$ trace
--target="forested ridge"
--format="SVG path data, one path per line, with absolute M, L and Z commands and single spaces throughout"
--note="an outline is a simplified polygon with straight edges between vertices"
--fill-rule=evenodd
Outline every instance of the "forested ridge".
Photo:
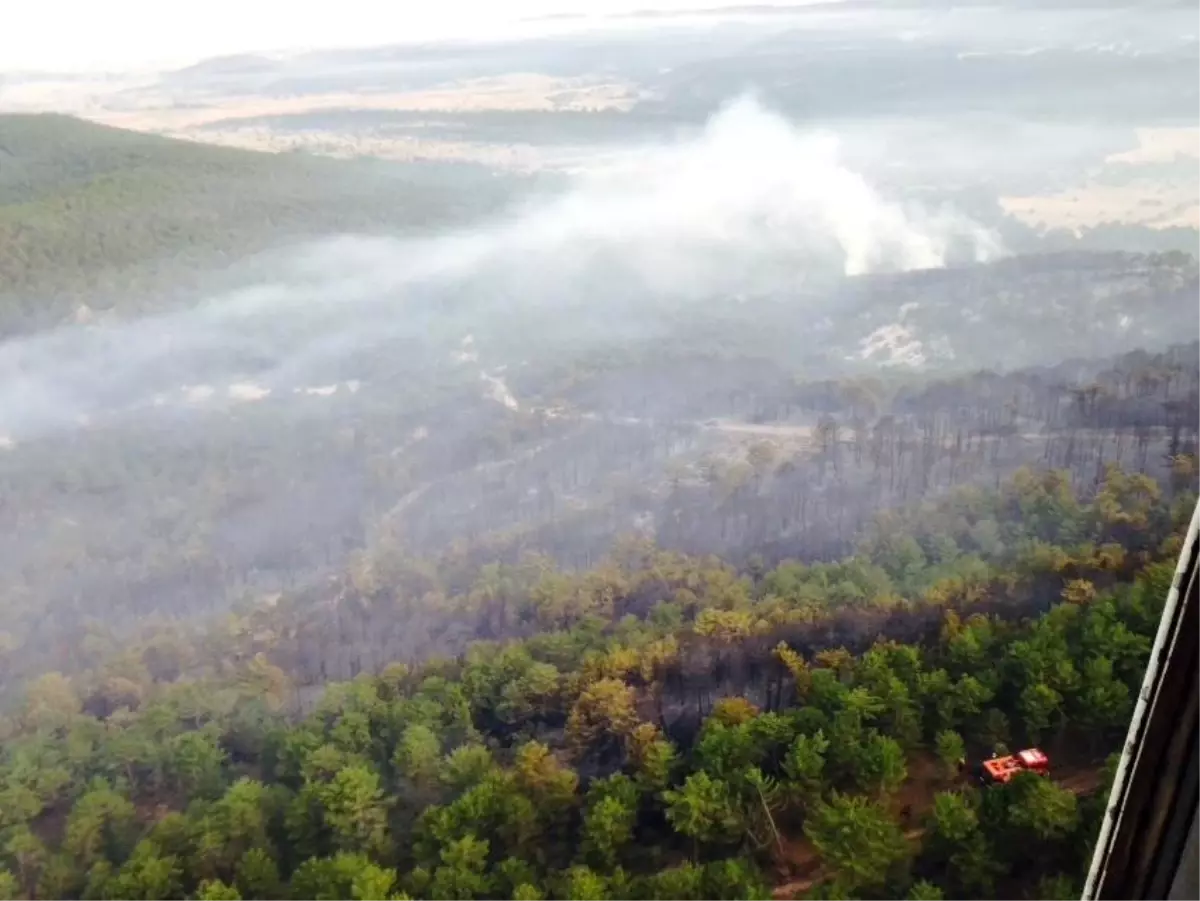
M 1074 491 L 1065 472 L 1023 470 L 997 489 L 961 488 L 938 500 L 882 515 L 862 534 L 853 556 L 832 562 L 743 568 L 626 541 L 593 570 L 571 574 L 540 564 L 486 567 L 453 615 L 516 637 L 470 643 L 459 656 L 404 662 L 327 687 L 313 704 L 298 693 L 286 641 L 265 613 L 205 635 L 163 631 L 73 679 L 53 672 L 34 681 L 5 725 L 0 788 L 0 883 L 4 897 L 203 898 L 620 898 L 767 897 L 770 885 L 806 868 L 805 897 L 1070 897 L 1076 894 L 1103 808 L 1103 762 L 1123 736 L 1196 494 L 1191 476 L 1168 486 L 1110 464 L 1091 490 Z M 1060 773 L 1092 772 L 1091 793 L 1028 775 L 986 791 L 960 782 L 957 760 L 1034 743 L 1047 749 Z M 414 614 L 370 572 L 358 594 L 330 604 L 383 604 L 398 621 Z
M 465 165 L 453 168 L 453 181 L 472 189 L 449 191 L 447 173 L 435 166 L 407 167 L 369 161 L 343 161 L 298 154 L 271 154 L 217 147 L 103 126 L 62 115 L 0 114 L 0 336 L 53 325 L 86 311 L 131 314 L 163 309 L 194 294 L 211 279 L 212 271 L 285 242 L 339 232 L 386 230 L 392 232 L 449 224 L 497 205 L 504 194 L 499 182 Z

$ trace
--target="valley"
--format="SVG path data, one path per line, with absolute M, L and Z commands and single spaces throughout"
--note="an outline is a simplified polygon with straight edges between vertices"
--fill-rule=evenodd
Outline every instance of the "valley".
M 850 0 L 797 7 L 664 11 L 523 22 L 491 35 L 367 46 L 250 49 L 178 65 L 101 71 L 5 71 L 0 94 L 0 898 L 335 899 L 1073 898 L 1079 893 L 1200 484 L 1200 244 L 1195 10 L 1173 1 L 1147 7 Z M 960 763 L 1029 746 L 1049 754 L 1052 774 L 985 788 L 961 778 Z

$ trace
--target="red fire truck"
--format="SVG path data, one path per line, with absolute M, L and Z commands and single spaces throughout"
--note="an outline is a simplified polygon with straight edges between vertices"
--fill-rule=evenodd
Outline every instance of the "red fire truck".
M 991 758 L 980 763 L 975 772 L 976 779 L 983 785 L 1007 784 L 1016 773 L 1027 771 L 1043 776 L 1049 776 L 1049 758 L 1041 749 L 1031 748 L 1007 756 Z

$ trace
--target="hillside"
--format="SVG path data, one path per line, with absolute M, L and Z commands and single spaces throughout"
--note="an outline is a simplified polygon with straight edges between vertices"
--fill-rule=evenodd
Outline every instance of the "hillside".
M 988 485 L 1026 465 L 1061 467 L 1082 491 L 1110 461 L 1186 487 L 1197 442 L 1198 345 L 1194 343 L 1168 351 L 999 374 L 796 380 L 784 369 L 752 356 L 724 359 L 684 350 L 569 370 L 522 371 L 506 384 L 469 351 L 451 365 L 415 341 L 387 345 L 394 365 L 374 378 L 266 391 L 252 382 L 192 387 L 166 404 L 0 450 L 0 526 L 13 537 L 0 548 L 8 589 L 4 627 L 14 644 L 0 690 L 8 694 L 48 666 L 70 672 L 91 660 L 81 646 L 113 647 L 146 618 L 203 619 L 267 604 L 290 610 L 316 632 L 360 627 L 372 641 L 299 656 L 297 678 L 313 687 L 414 653 L 457 652 L 478 633 L 463 620 L 413 609 L 382 629 L 350 607 L 329 608 L 329 597 L 354 571 L 419 572 L 413 591 L 453 595 L 467 591 L 480 567 L 540 553 L 566 567 L 587 567 L 626 533 L 652 536 L 667 550 L 720 554 L 732 562 L 825 559 L 841 555 L 875 513 L 967 485 Z
M 289 241 L 343 231 L 409 231 L 443 226 L 490 208 L 502 198 L 502 183 L 471 166 L 418 166 L 326 159 L 299 154 L 271 154 L 218 147 L 116 129 L 61 115 L 0 115 L 0 335 L 58 322 L 74 315 L 81 305 L 132 312 L 163 308 L 171 298 L 184 298 L 234 261 Z
M 508 188 L 471 167 L 405 167 L 230 150 L 122 131 L 59 116 L 0 117 L 1 331 L 29 330 L 91 310 L 88 325 L 38 332 L 0 345 L 0 527 L 12 537 L 0 547 L 9 641 L 0 692 L 9 697 L 48 666 L 71 672 L 92 662 L 78 643 L 117 644 L 148 616 L 203 620 L 281 597 L 322 622 L 324 592 L 355 566 L 395 557 L 450 569 L 440 592 L 461 592 L 479 566 L 541 553 L 564 567 L 588 567 L 626 533 L 646 534 L 671 551 L 721 554 L 732 563 L 837 557 L 878 511 L 1006 477 L 1027 464 L 1061 466 L 1082 489 L 1108 461 L 1169 480 L 1174 458 L 1195 453 L 1196 345 L 1168 346 L 1197 329 L 1197 262 L 1186 254 L 1062 253 L 853 277 L 765 278 L 752 293 L 724 289 L 757 272 L 755 255 L 737 245 L 708 272 L 731 276 L 714 286 L 697 277 L 646 282 L 641 270 L 673 252 L 617 244 L 589 254 L 588 203 L 566 219 L 514 213 L 464 233 L 444 228 L 503 201 Z M 365 651 L 302 665 L 309 686 L 379 666 L 417 646 L 458 652 L 477 632 L 435 619 Z M 318 242 L 284 260 L 224 270 L 223 263 L 298 239 L 343 230 L 437 230 L 434 239 Z M 190 306 L 194 286 L 217 282 L 230 289 Z
M 1074 897 L 1086 867 L 1118 749 L 1145 665 L 1193 496 L 1171 498 L 1155 481 L 1110 466 L 1087 496 L 1071 490 L 1066 473 L 1023 473 L 994 490 L 969 489 L 872 524 L 850 557 L 822 564 L 736 567 L 630 542 L 585 573 L 566 574 L 535 560 L 517 568 L 485 567 L 469 593 L 451 598 L 410 588 L 423 574 L 358 567 L 354 586 L 327 598 L 338 626 L 310 629 L 271 609 L 200 631 L 153 626 L 74 680 L 52 672 L 33 683 L 10 719 L 0 721 L 1 893 L 21 898 L 764 898 L 777 880 L 777 897 L 843 898 Z M 298 658 L 352 653 L 424 608 L 503 631 L 507 622 L 526 634 L 519 641 L 478 643 L 459 656 L 390 665 L 328 688 L 314 707 L 291 676 Z M 955 774 L 958 761 L 1029 743 L 1049 749 L 1053 779 L 1024 774 L 1005 787 L 980 789 Z M 360 613 L 379 617 L 379 626 L 358 629 Z

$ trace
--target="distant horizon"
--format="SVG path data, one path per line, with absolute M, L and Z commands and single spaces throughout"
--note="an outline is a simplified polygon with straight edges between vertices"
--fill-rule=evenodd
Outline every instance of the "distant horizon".
M 12 75 L 82 75 L 108 73 L 138 73 L 186 67 L 211 59 L 242 56 L 284 57 L 319 51 L 352 50 L 417 43 L 504 40 L 572 32 L 588 22 L 613 27 L 662 17 L 684 22 L 693 13 L 699 18 L 777 11 L 781 14 L 817 6 L 835 6 L 847 0 L 760 0 L 753 2 L 707 0 L 517 0 L 500 10 L 467 8 L 463 0 L 444 0 L 435 14 L 379 13 L 363 0 L 341 0 L 336 22 L 324 21 L 319 13 L 301 16 L 278 0 L 209 0 L 205 22 L 196 28 L 181 28 L 157 5 L 145 0 L 113 0 L 102 9 L 73 0 L 48 0 L 34 8 L 26 7 L 17 15 L 16 26 L 0 34 L 0 72 Z M 222 21 L 239 21 L 236 30 L 219 27 Z M 78 22 L 64 35 L 61 22 Z

